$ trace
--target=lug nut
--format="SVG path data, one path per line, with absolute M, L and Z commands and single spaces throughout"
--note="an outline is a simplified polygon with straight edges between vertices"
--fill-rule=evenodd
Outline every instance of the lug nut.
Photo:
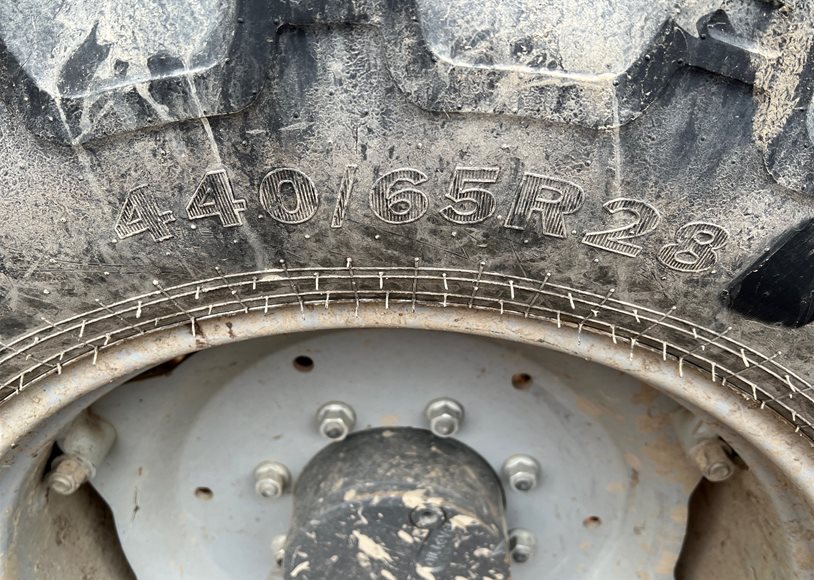
M 735 466 L 725 450 L 720 440 L 709 439 L 700 443 L 693 448 L 690 457 L 700 470 L 703 476 L 708 480 L 712 482 L 719 482 L 727 479 L 735 472 Z
M 258 465 L 254 471 L 255 481 L 255 489 L 258 494 L 267 498 L 278 498 L 283 495 L 289 486 L 291 480 L 291 476 L 290 472 L 286 466 L 280 463 L 271 461 L 267 461 Z
M 317 412 L 316 418 L 319 426 L 320 433 L 329 439 L 336 441 L 344 440 L 354 427 L 356 419 L 355 411 L 348 405 L 341 402 L 330 402 L 321 406 Z
M 284 549 L 287 539 L 287 535 L 277 535 L 272 538 L 271 544 L 271 548 L 273 556 L 278 567 L 282 567 L 284 562 L 284 558 L 285 554 Z
M 536 546 L 536 538 L 530 531 L 523 529 L 517 528 L 509 531 L 509 549 L 512 560 L 516 563 L 521 564 L 530 560 L 534 554 Z
M 687 456 L 698 468 L 701 473 L 708 481 L 717 482 L 726 480 L 736 472 L 736 466 L 729 454 L 729 447 L 718 435 L 713 426 L 685 409 L 681 409 L 673 413 L 672 418 L 678 439 Z
M 519 492 L 527 492 L 535 488 L 539 482 L 541 469 L 539 464 L 536 459 L 528 455 L 517 454 L 510 457 L 505 461 L 502 470 L 504 476 L 508 482 L 511 488 Z
M 430 402 L 427 406 L 425 411 L 425 415 L 430 425 L 431 432 L 436 436 L 444 438 L 454 436 L 459 430 L 464 418 L 464 409 L 462 405 L 453 399 L 449 398 L 439 398 Z
M 94 471 L 92 464 L 83 457 L 76 455 L 63 454 L 55 458 L 51 466 L 52 470 L 49 475 L 47 481 L 51 490 L 62 495 L 70 495 L 77 491 L 82 484 L 92 478 Z

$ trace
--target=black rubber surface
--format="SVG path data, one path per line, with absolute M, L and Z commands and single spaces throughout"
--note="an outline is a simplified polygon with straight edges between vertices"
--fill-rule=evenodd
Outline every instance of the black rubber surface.
M 653 16 L 652 36 L 639 38 L 631 31 L 624 69 L 589 73 L 569 71 L 566 35 L 545 48 L 532 20 L 519 19 L 510 54 L 535 54 L 521 66 L 500 61 L 501 30 L 474 30 L 465 16 L 490 9 L 489 2 L 473 2 L 460 22 L 426 17 L 428 2 L 236 3 L 222 11 L 193 16 L 221 23 L 211 27 L 150 17 L 155 36 L 179 37 L 198 53 L 126 51 L 112 38 L 109 23 L 80 11 L 60 16 L 58 2 L 37 3 L 38 18 L 52 17 L 56 29 L 29 31 L 5 8 L 0 77 L 1 215 L 0 248 L 0 398 L 7 400 L 71 363 L 133 336 L 214 316 L 283 307 L 308 308 L 361 300 L 483 309 L 573 326 L 575 333 L 591 332 L 701 368 L 715 381 L 788 418 L 790 427 L 812 435 L 810 364 L 810 319 L 810 264 L 805 231 L 785 233 L 813 215 L 807 177 L 775 181 L 782 162 L 809 148 L 808 139 L 777 149 L 802 113 L 792 95 L 808 95 L 810 22 L 769 5 L 713 6 L 698 16 Z M 444 27 L 471 40 L 460 52 L 477 51 L 475 62 L 447 57 L 437 38 Z M 38 34 L 52 42 L 56 69 L 26 57 Z M 62 35 L 64 18 L 88 24 L 74 40 Z M 593 32 L 580 49 L 601 57 L 604 39 Z M 140 27 L 147 19 L 136 14 L 128 26 Z

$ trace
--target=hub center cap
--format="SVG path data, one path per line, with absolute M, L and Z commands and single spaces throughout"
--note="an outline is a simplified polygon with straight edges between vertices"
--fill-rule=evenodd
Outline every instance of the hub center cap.
M 329 445 L 315 456 L 304 469 L 295 488 L 294 515 L 285 549 L 284 566 L 287 577 L 323 579 L 376 577 L 381 578 L 509 578 L 509 568 L 504 495 L 500 480 L 487 462 L 471 448 L 453 439 L 441 439 L 424 430 L 409 428 L 369 429 L 353 434 L 343 441 Z

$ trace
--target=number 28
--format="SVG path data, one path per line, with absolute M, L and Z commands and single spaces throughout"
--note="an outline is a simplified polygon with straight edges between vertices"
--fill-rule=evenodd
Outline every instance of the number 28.
M 729 236 L 728 232 L 720 226 L 706 222 L 696 221 L 682 226 L 676 233 L 675 242 L 663 246 L 657 253 L 657 259 L 668 268 L 682 272 L 700 272 L 710 269 L 717 261 L 717 251 L 724 246 Z M 641 253 L 642 247 L 628 241 L 653 232 L 659 225 L 661 217 L 657 209 L 644 201 L 626 198 L 618 198 L 606 202 L 602 207 L 611 214 L 620 213 L 631 214 L 632 222 L 615 228 L 585 233 L 582 242 L 587 245 L 629 257 L 636 257 Z

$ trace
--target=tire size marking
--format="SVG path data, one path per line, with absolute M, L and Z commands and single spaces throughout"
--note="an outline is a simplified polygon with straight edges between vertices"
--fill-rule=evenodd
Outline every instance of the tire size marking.
M 638 257 L 643 247 L 625 241 L 645 235 L 652 232 L 657 228 L 661 218 L 657 209 L 644 201 L 626 198 L 618 198 L 606 202 L 603 206 L 605 210 L 612 214 L 623 212 L 634 215 L 635 219 L 633 223 L 618 227 L 594 232 L 586 232 L 582 240 L 584 244 L 611 252 L 630 257 Z
M 429 205 L 427 195 L 415 187 L 429 180 L 427 176 L 419 170 L 408 168 L 401 168 L 384 174 L 373 183 L 369 198 L 370 208 L 377 217 L 388 224 L 407 224 L 418 220 L 427 212 Z
M 143 233 L 149 233 L 155 242 L 163 241 L 174 237 L 167 225 L 176 220 L 171 210 L 160 210 L 155 199 L 150 193 L 148 186 L 142 185 L 132 190 L 127 196 L 116 221 L 114 227 L 119 238 L 123 239 Z
M 585 202 L 584 189 L 572 182 L 531 172 L 524 172 L 502 226 L 508 229 L 523 231 L 533 228 L 544 236 L 562 239 L 568 238 L 567 217 L 579 211 Z M 428 176 L 417 168 L 403 167 L 382 174 L 371 185 L 368 197 L 369 208 L 380 221 L 395 225 L 414 223 L 430 211 L 431 199 L 420 186 L 428 181 Z M 264 176 L 258 188 L 259 204 L 272 219 L 284 224 L 302 224 L 314 218 L 320 206 L 320 195 L 312 179 L 298 168 L 275 168 Z M 500 168 L 459 166 L 454 169 L 448 190 L 441 198 L 447 203 L 436 212 L 448 223 L 467 226 L 483 222 L 494 215 L 497 209 L 496 197 L 490 189 L 498 180 Z M 662 246 L 656 253 L 657 260 L 666 267 L 677 272 L 697 273 L 709 270 L 717 263 L 718 253 L 728 241 L 729 234 L 723 227 L 705 221 L 692 221 L 677 229 L 673 242 Z M 642 238 L 655 231 L 661 222 L 661 215 L 654 206 L 642 200 L 620 197 L 606 202 L 602 207 L 610 214 L 623 214 L 632 218 L 631 222 L 617 227 L 585 232 L 580 242 L 597 249 L 632 258 L 640 257 L 643 247 L 630 241 Z M 243 224 L 241 214 L 249 209 L 247 200 L 236 197 L 225 168 L 206 173 L 186 205 L 189 220 L 217 217 L 223 227 L 237 227 Z M 173 235 L 168 225 L 176 221 L 172 211 L 162 209 L 147 185 L 140 185 L 128 193 L 113 228 L 120 240 L 148 232 L 155 242 L 171 239 Z M 357 179 L 358 165 L 350 164 L 345 167 L 330 220 L 330 228 L 343 228 Z
M 347 165 L 340 185 L 337 199 L 334 211 L 332 215 L 331 224 L 331 228 L 341 228 L 343 225 L 347 208 L 356 180 L 357 165 Z
M 562 180 L 527 172 L 523 177 L 503 227 L 524 231 L 533 220 L 535 214 L 539 214 L 541 218 L 540 230 L 543 235 L 559 238 L 567 238 L 567 233 L 564 216 L 578 211 L 584 203 L 584 191 L 578 185 Z
M 200 219 L 218 216 L 223 227 L 233 227 L 242 225 L 241 213 L 247 209 L 247 200 L 235 198 L 232 187 L 225 170 L 219 170 L 206 173 L 200 184 L 186 206 L 187 213 L 190 220 Z
M 496 183 L 500 169 L 496 167 L 456 167 L 450 183 L 450 188 L 443 198 L 453 202 L 438 211 L 447 221 L 460 225 L 476 224 L 484 221 L 494 214 L 496 207 L 496 203 L 494 195 L 484 187 Z
M 297 224 L 309 221 L 317 212 L 320 200 L 314 184 L 310 177 L 298 169 L 288 168 L 281 168 L 268 172 L 260 184 L 259 193 L 260 203 L 270 216 L 277 221 L 287 224 Z M 294 200 L 293 208 L 288 198 L 293 196 Z
M 728 232 L 724 228 L 708 222 L 691 222 L 680 228 L 675 235 L 676 243 L 667 244 L 660 249 L 656 258 L 664 265 L 674 270 L 684 272 L 701 272 L 710 269 L 717 261 L 718 257 L 716 251 L 724 246 L 729 236 Z

